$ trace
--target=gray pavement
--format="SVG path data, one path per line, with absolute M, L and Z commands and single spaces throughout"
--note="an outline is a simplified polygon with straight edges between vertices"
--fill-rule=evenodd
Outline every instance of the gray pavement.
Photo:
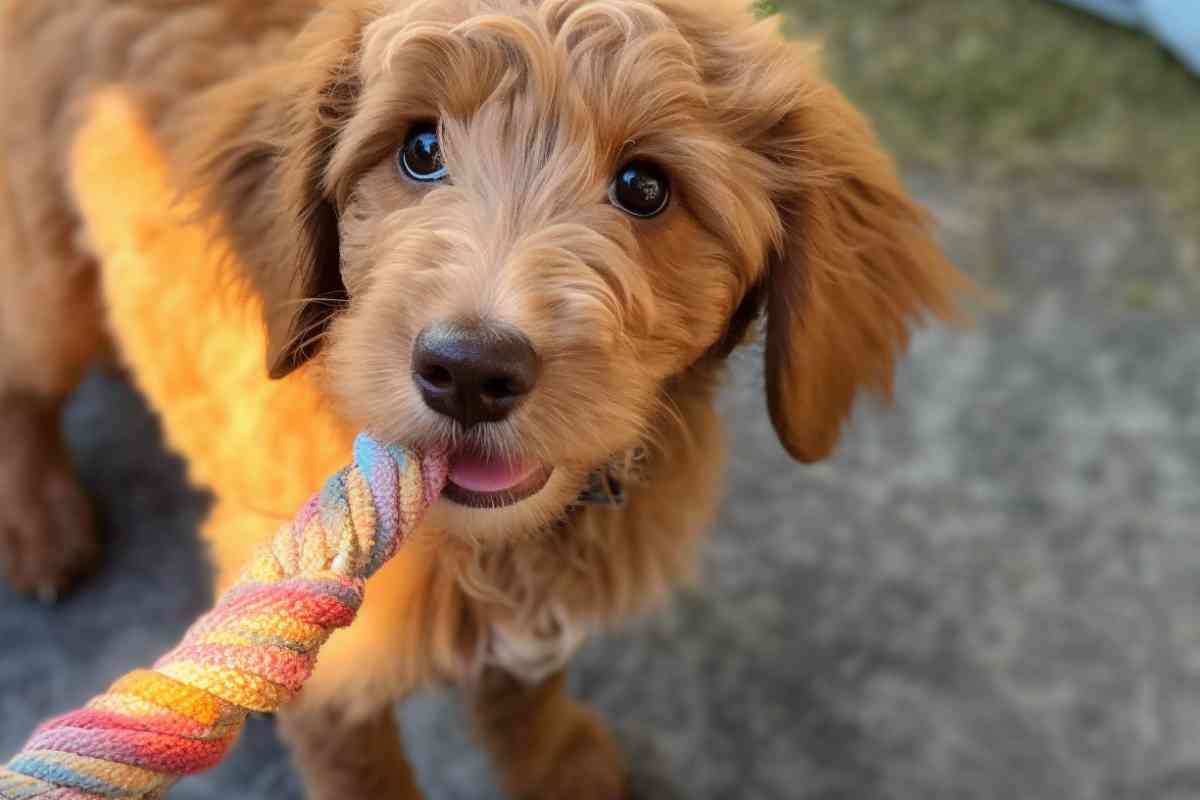
M 723 401 L 732 451 L 726 504 L 707 553 L 702 587 L 681 595 L 670 610 L 587 647 L 572 678 L 576 689 L 611 715 L 631 755 L 640 798 L 862 799 L 1176 800 L 1200 797 L 1200 482 L 1200 328 L 1196 324 L 1196 276 L 1183 267 L 1182 249 L 1147 196 L 1135 188 L 1084 178 L 986 188 L 921 172 L 909 182 L 941 218 L 945 239 L 958 262 L 997 290 L 998 302 L 972 333 L 923 333 L 900 376 L 895 410 L 864 403 L 838 457 L 818 467 L 792 466 L 773 439 L 761 396 L 757 354 L 740 354 Z M 99 504 L 110 545 L 107 568 L 59 607 L 47 610 L 0 591 L 0 756 L 11 754 L 39 719 L 77 704 L 169 646 L 208 601 L 196 528 L 207 500 L 184 485 L 181 466 L 161 449 L 153 419 L 130 390 L 114 378 L 98 377 L 85 386 L 67 421 L 73 448 Z M 452 695 L 417 698 L 401 710 L 412 754 L 431 799 L 480 800 L 497 796 L 487 765 L 469 741 Z M 268 721 L 256 721 L 231 762 L 176 789 L 176 799 L 297 798 L 300 791 Z

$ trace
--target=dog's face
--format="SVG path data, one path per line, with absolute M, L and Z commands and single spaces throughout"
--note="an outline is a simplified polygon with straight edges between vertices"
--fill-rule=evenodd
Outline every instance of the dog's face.
M 287 288 L 266 294 L 274 373 L 281 376 L 323 348 L 324 378 L 352 420 L 384 438 L 452 448 L 450 500 L 459 507 L 457 523 L 477 533 L 526 531 L 562 513 L 597 467 L 654 436 L 672 415 L 668 389 L 691 370 L 724 356 L 762 306 L 768 313 L 767 376 L 770 411 L 784 445 L 801 461 L 828 454 L 859 386 L 886 391 L 911 318 L 925 311 L 948 315 L 956 276 L 928 237 L 923 216 L 906 198 L 863 121 L 794 48 L 752 21 L 747 12 L 680 0 L 420 0 L 349 9 L 316 21 L 301 40 L 310 64 L 298 79 L 290 136 L 280 163 L 280 190 L 301 218 L 289 231 L 296 257 L 264 268 L 290 270 L 291 277 L 258 282 Z

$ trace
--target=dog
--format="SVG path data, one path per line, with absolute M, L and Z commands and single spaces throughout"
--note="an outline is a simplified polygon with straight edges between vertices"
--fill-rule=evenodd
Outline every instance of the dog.
M 128 91 L 168 155 L 180 193 L 196 193 L 204 220 L 228 239 L 239 286 L 263 309 L 264 373 L 285 384 L 312 375 L 321 398 L 349 425 L 415 447 L 446 447 L 452 454 L 450 485 L 427 523 L 435 542 L 372 583 L 359 624 L 333 640 L 306 693 L 279 720 L 311 798 L 419 797 L 391 712 L 393 702 L 431 682 L 465 685 L 478 731 L 513 798 L 613 798 L 627 796 L 627 776 L 620 750 L 599 717 L 565 693 L 565 666 L 586 635 L 652 608 L 688 577 L 719 497 L 722 444 L 713 403 L 729 356 L 764 325 L 766 405 L 783 447 L 799 462 L 817 462 L 832 453 L 857 395 L 887 395 L 913 326 L 928 318 L 954 321 L 966 280 L 949 264 L 866 121 L 820 73 L 810 52 L 734 1 L 699 0 L 75 0 L 0 5 L 0 437 L 0 563 L 16 589 L 51 597 L 88 569 L 99 555 L 94 525 L 58 432 L 58 412 L 87 369 L 115 353 L 89 229 L 64 167 L 96 93 L 116 85 Z M 248 544 L 217 534 L 218 583 L 228 582 Z M 241 513 L 218 491 L 220 514 Z M 270 446 L 247 437 L 244 450 Z

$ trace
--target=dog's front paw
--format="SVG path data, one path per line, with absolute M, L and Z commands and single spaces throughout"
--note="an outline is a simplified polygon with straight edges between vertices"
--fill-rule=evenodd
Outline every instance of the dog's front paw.
M 630 797 L 628 772 L 624 757 L 613 735 L 599 715 L 586 706 L 574 704 L 571 718 L 553 750 L 544 754 L 547 769 L 539 776 L 509 775 L 510 792 L 516 800 L 626 800 Z
M 0 455 L 0 572 L 14 589 L 49 603 L 54 601 L 97 562 L 100 550 L 91 507 L 65 457 L 54 444 L 47 443 L 48 449 L 36 453 L 37 443 L 9 441 L 2 446 L 8 451 Z

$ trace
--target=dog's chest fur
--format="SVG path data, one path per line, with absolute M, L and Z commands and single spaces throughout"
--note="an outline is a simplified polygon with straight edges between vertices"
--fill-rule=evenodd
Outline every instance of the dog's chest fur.
M 553 674 L 563 669 L 591 632 L 587 624 L 574 618 L 568 610 L 557 604 L 542 605 L 530 618 L 517 621 L 494 621 L 489 625 L 483 662 L 483 666 L 499 668 L 530 685 L 537 685 Z
M 563 668 L 588 637 L 660 604 L 674 588 L 691 577 L 696 563 L 696 549 L 709 520 L 717 495 L 714 484 L 717 449 L 714 444 L 713 459 L 699 458 L 681 464 L 660 453 L 660 463 L 650 462 L 646 480 L 629 485 L 626 503 L 620 507 L 584 507 L 552 530 L 507 546 L 461 554 L 447 566 L 479 624 L 480 646 L 474 660 L 475 667 L 496 666 L 532 684 Z M 684 485 L 695 485 L 695 493 L 684 493 Z M 664 506 L 663 495 L 673 499 Z

